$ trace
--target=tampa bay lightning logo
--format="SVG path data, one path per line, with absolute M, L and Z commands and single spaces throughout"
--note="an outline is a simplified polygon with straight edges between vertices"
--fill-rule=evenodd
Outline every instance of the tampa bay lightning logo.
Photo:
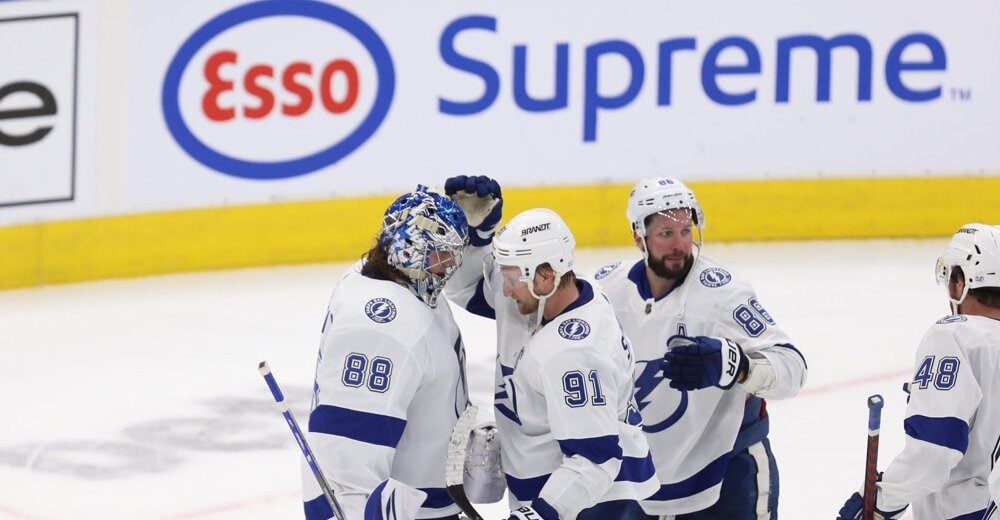
M 385 298 L 376 298 L 367 302 L 365 309 L 366 315 L 373 321 L 377 323 L 387 323 L 392 321 L 396 316 L 397 310 L 393 302 Z
M 591 330 L 590 325 L 585 321 L 580 319 L 572 318 L 564 321 L 560 324 L 558 330 L 560 335 L 567 339 L 576 341 L 581 340 L 589 336 Z
M 605 277 L 620 266 L 621 262 L 620 261 L 615 263 L 601 267 L 594 275 L 595 279 L 599 280 Z
M 684 390 L 674 390 L 669 387 L 662 374 L 662 358 L 651 360 L 637 360 L 634 397 L 642 417 L 643 423 L 642 430 L 648 433 L 656 433 L 667 429 L 679 421 L 686 411 L 688 404 L 688 392 Z M 658 391 L 654 398 L 650 395 L 662 384 L 666 387 Z
M 967 317 L 963 315 L 950 315 L 952 316 L 947 316 L 941 319 L 936 322 L 938 324 L 947 324 L 954 323 L 963 322 L 967 321 Z
M 724 269 L 713 267 L 705 270 L 700 274 L 700 282 L 707 287 L 711 288 L 715 288 L 723 286 L 729 283 L 732 279 L 732 275 Z

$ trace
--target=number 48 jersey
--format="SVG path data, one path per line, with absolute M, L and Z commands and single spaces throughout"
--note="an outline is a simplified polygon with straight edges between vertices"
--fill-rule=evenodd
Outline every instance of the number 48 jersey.
M 331 297 L 325 320 L 316 371 L 314 401 L 307 436 L 319 464 L 349 518 L 363 518 L 366 497 L 383 479 L 393 478 L 429 494 L 416 518 L 440 518 L 459 512 L 445 490 L 444 472 L 448 443 L 452 429 L 468 402 L 464 366 L 464 351 L 459 331 L 447 303 L 430 309 L 405 287 L 390 281 L 368 278 L 359 273 L 359 264 L 345 275 Z M 307 520 L 332 518 L 332 513 L 309 469 L 303 467 L 303 487 Z
M 926 333 L 917 350 L 913 380 L 909 385 L 910 396 L 904 422 L 905 448 L 884 470 L 878 507 L 886 511 L 897 510 L 911 503 L 916 519 L 951 519 L 974 513 L 970 518 L 980 518 L 990 499 L 988 481 L 992 462 L 997 459 L 1000 443 L 1000 321 L 983 316 L 955 315 L 942 318 Z

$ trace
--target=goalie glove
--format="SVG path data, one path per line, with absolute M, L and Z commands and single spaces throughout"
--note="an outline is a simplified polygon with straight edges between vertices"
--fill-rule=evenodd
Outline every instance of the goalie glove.
M 470 230 L 470 244 L 477 247 L 481 247 L 489 244 L 495 230 L 501 219 L 503 202 L 500 186 L 496 181 L 486 176 L 471 176 L 459 175 L 445 180 L 445 194 L 453 199 L 465 213 Z
M 669 338 L 667 342 L 668 350 L 664 357 L 662 368 L 664 377 L 670 381 L 669 386 L 676 389 L 691 391 L 715 386 L 724 389 L 729 389 L 738 381 L 741 374 L 746 375 L 749 367 L 749 361 L 739 344 L 730 339 L 702 336 L 692 337 L 676 335 Z

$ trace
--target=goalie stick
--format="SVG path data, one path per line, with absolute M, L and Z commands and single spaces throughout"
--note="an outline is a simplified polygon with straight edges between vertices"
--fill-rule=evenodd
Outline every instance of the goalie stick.
M 282 413 L 298 444 L 304 457 L 316 479 L 337 520 L 346 520 L 344 513 L 328 484 L 326 479 L 315 460 L 313 453 L 295 419 L 284 400 L 284 396 L 273 375 L 267 362 L 262 360 L 259 365 L 258 369 L 268 386 L 280 412 Z
M 884 402 L 881 395 L 876 394 L 868 397 L 869 419 L 864 487 L 863 492 L 863 505 L 862 520 L 873 520 L 874 516 L 876 497 L 876 484 L 878 476 L 877 464 L 881 413 Z
M 464 488 L 463 478 L 466 453 L 470 436 L 478 416 L 478 407 L 470 404 L 461 415 L 453 429 L 449 444 L 445 472 L 446 489 L 449 495 L 470 520 L 484 520 L 469 500 Z

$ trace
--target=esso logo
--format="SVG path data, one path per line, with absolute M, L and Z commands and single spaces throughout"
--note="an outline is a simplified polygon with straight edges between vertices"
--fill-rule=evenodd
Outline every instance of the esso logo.
M 311 0 L 266 0 L 236 7 L 209 20 L 183 43 L 168 67 L 162 90 L 162 108 L 169 131 L 184 151 L 204 166 L 225 174 L 248 179 L 278 179 L 304 175 L 335 163 L 369 140 L 386 116 L 393 97 L 395 80 L 393 63 L 387 48 L 376 32 L 360 18 L 336 6 Z

